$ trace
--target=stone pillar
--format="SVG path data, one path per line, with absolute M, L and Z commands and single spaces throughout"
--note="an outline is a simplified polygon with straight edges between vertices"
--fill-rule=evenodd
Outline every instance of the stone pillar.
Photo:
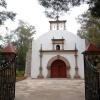
M 47 68 L 48 72 L 47 74 L 47 78 L 50 78 L 50 74 L 51 74 L 49 65 Z
M 80 77 L 78 72 L 79 68 L 78 70 L 77 58 L 78 56 L 76 51 L 74 57 L 75 55 L 75 72 L 74 79 L 80 79 Z
M 43 68 L 42 70 L 42 55 L 43 57 L 42 52 L 42 47 L 41 45 L 40 56 L 40 62 L 39 73 L 38 78 L 44 78 L 42 72 Z
M 67 78 L 71 78 L 70 72 L 68 71 L 70 71 L 70 67 L 68 67 L 67 72 Z
M 30 77 L 31 75 L 31 63 L 32 51 L 32 39 L 30 42 L 28 51 L 26 55 L 26 61 L 25 72 L 24 76 L 26 77 Z

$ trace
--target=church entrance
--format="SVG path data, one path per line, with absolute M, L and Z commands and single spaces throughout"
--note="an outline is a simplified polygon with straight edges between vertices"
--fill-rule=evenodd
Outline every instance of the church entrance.
M 65 62 L 61 60 L 55 60 L 51 65 L 51 78 L 66 78 L 67 77 L 66 74 L 67 76 L 66 66 Z

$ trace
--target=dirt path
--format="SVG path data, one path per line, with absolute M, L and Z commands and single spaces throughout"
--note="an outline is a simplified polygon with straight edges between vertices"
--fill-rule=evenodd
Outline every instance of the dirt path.
M 27 79 L 16 83 L 16 96 L 15 100 L 85 100 L 84 91 L 84 81 L 82 80 L 74 80 L 58 79 L 41 79 L 43 80 L 37 79 Z

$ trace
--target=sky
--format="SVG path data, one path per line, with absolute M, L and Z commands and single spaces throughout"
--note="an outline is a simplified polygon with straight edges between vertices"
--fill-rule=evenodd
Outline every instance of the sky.
M 43 8 L 43 7 L 39 5 L 38 0 L 6 0 L 7 4 L 7 9 L 8 11 L 12 11 L 16 13 L 17 13 L 15 20 L 16 21 L 13 21 L 7 20 L 5 24 L 5 28 L 7 26 L 9 30 L 8 34 L 9 32 L 10 34 L 10 30 L 15 30 L 13 29 L 17 28 L 18 24 L 18 20 L 22 20 L 30 24 L 31 25 L 35 26 L 36 32 L 35 38 L 36 36 L 36 38 L 43 34 L 44 34 L 44 33 L 49 31 L 49 21 L 53 19 L 49 19 L 45 16 L 44 12 L 45 8 Z M 67 31 L 71 32 L 75 34 L 77 34 L 77 30 L 80 28 L 80 24 L 77 23 L 76 18 L 81 14 L 88 9 L 88 5 L 84 4 L 79 7 L 76 7 L 72 8 L 69 12 L 59 19 L 66 20 L 67 20 L 66 27 Z M 4 27 L 3 25 L 0 29 L 0 33 L 5 34 L 6 32 L 4 28 L 2 27 Z

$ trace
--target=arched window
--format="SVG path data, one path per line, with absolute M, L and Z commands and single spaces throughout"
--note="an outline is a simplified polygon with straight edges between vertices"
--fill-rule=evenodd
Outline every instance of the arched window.
M 56 50 L 60 50 L 60 45 L 56 45 Z

